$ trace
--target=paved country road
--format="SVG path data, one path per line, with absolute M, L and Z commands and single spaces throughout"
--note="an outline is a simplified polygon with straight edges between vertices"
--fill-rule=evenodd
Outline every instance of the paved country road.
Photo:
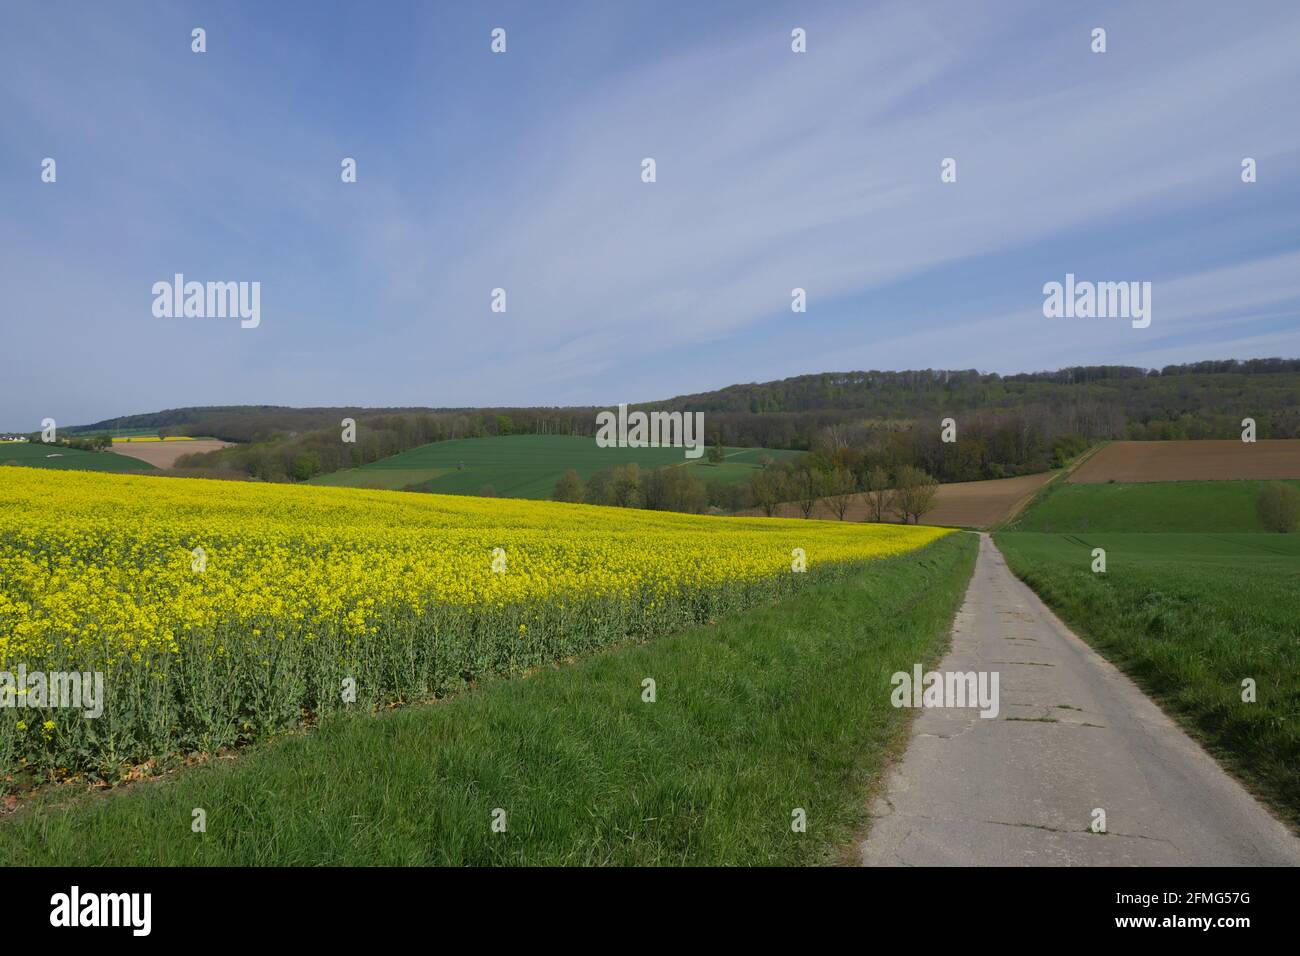
M 1246 792 L 1118 670 L 1079 639 L 1011 572 L 987 533 L 982 535 L 976 570 L 954 624 L 952 648 L 939 667 L 941 671 L 998 671 L 1001 709 L 996 718 L 981 718 L 975 709 L 923 709 L 917 714 L 908 750 L 873 807 L 875 822 L 860 851 L 865 865 L 1300 865 L 1300 841 Z M 1093 809 L 1104 809 L 1107 833 L 1092 833 Z

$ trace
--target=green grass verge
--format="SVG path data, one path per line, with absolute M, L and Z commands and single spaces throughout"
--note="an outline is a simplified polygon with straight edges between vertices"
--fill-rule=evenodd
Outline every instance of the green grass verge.
M 1063 481 L 1055 482 L 1010 525 L 1008 530 L 1059 533 L 1121 532 L 1189 532 L 1202 533 L 1265 532 L 1254 506 L 1258 493 L 1269 481 L 1225 481 L 1074 484 Z M 1286 482 L 1300 488 L 1300 482 Z
M 905 736 L 911 714 L 890 706 L 890 674 L 939 658 L 975 560 L 977 538 L 955 533 L 911 554 L 871 563 L 833 583 L 813 586 L 791 599 L 648 642 L 601 653 L 524 679 L 491 682 L 434 705 L 332 719 L 310 733 L 254 747 L 235 761 L 219 761 L 104 797 L 48 795 L 0 823 L 0 863 L 7 865 L 709 864 L 800 864 L 829 862 L 866 822 L 867 792 Z M 807 833 L 791 832 L 793 809 L 807 811 Z M 190 832 L 193 809 L 206 810 L 207 832 Z M 491 831 L 493 809 L 506 810 L 506 833 Z M 642 702 L 642 681 L 656 680 L 657 701 Z
M 1002 533 L 995 537 L 1012 570 L 1104 655 L 1130 674 L 1249 785 L 1293 821 L 1300 823 L 1300 617 L 1296 611 L 1300 586 L 1300 535 L 1226 534 L 1221 535 L 1092 533 L 1076 535 Z M 1106 550 L 1106 574 L 1091 573 L 1093 548 Z M 1256 681 L 1257 703 L 1242 702 L 1242 680 Z
M 575 469 L 585 482 L 598 470 L 635 462 L 645 470 L 674 465 L 688 468 L 703 481 L 742 482 L 758 470 L 757 459 L 765 453 L 775 459 L 797 456 L 797 451 L 727 448 L 725 462 L 711 466 L 706 459 L 686 460 L 682 448 L 599 448 L 591 437 L 520 435 L 450 440 L 432 443 L 359 467 L 316 477 L 309 483 L 336 486 L 398 489 L 411 488 L 431 493 L 475 495 L 490 484 L 499 496 L 545 500 L 550 499 L 557 481 L 568 469 Z
M 0 466 L 7 465 L 123 473 L 127 472 L 156 471 L 153 465 L 138 459 L 108 451 L 94 452 L 36 442 L 0 442 Z

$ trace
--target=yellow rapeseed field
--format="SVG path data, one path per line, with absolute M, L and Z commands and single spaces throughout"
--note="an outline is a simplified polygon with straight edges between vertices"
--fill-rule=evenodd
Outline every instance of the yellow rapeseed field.
M 223 745 L 354 701 L 362 706 L 441 693 L 469 679 L 512 674 L 622 639 L 644 637 L 785 593 L 804 582 L 865 561 L 914 550 L 947 533 L 943 529 L 785 520 L 716 518 L 543 502 L 0 467 L 0 669 L 105 671 L 106 713 L 96 722 L 58 712 L 0 711 L 0 773 L 6 759 L 62 766 L 157 756 L 163 752 Z M 793 571 L 803 555 L 809 573 Z

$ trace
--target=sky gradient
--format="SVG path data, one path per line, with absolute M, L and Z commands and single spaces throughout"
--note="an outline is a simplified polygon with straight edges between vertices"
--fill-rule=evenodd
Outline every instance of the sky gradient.
M 1293 2 L 996 3 L 822 3 L 124 3 L 5 2 L 0 15 L 0 429 L 36 430 L 45 416 L 67 425 L 185 405 L 614 405 L 815 371 L 958 367 L 1010 373 L 1090 363 L 1152 366 L 1205 359 L 1300 355 L 1300 5 Z M 1070 274 L 1091 281 L 1151 281 L 1152 326 L 1136 330 L 1124 319 L 1044 319 L 1042 286 Z M 261 324 L 250 330 L 231 319 L 153 317 L 151 286 L 179 272 L 194 280 L 261 282 Z M 340 182 L 341 158 L 357 159 L 358 183 Z M 791 28 L 807 29 L 808 53 L 790 51 Z M 791 313 L 791 288 L 807 289 L 808 312 Z M 492 28 L 507 29 L 507 53 L 489 51 Z M 1090 52 L 1092 28 L 1107 29 L 1107 53 Z M 1242 157 L 1258 161 L 1258 182 L 1241 182 Z M 939 181 L 944 157 L 957 159 L 957 183 Z M 507 289 L 507 313 L 489 311 L 494 287 Z M 207 53 L 191 53 L 192 28 L 207 30 Z M 641 182 L 642 158 L 656 158 L 658 182 Z M 43 158 L 57 160 L 57 183 L 40 181 Z

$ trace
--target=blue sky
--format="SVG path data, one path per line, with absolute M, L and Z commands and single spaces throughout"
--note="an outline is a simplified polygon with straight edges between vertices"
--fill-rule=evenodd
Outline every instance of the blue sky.
M 351 3 L 111 3 L 5 0 L 0 18 L 0 428 L 35 429 L 46 416 L 65 425 L 183 405 L 609 405 L 817 371 L 941 367 L 1013 372 L 1101 362 L 1153 366 L 1204 358 L 1300 356 L 1300 9 L 1294 2 L 1060 3 Z M 1042 285 L 1070 272 L 1082 279 L 1153 283 L 1153 324 L 1138 330 L 1122 319 L 1044 319 Z M 187 279 L 262 283 L 261 326 L 242 330 L 237 320 L 153 317 L 151 285 L 180 271 Z M 340 182 L 342 157 L 357 158 L 358 183 Z M 808 53 L 790 52 L 791 28 L 807 29 Z M 808 313 L 790 312 L 791 288 L 807 289 Z M 507 29 L 507 53 L 490 53 L 491 28 Z M 940 183 L 942 158 L 957 159 L 957 183 Z M 489 311 L 492 288 L 507 289 L 507 313 Z M 658 182 L 640 182 L 641 159 L 656 158 Z M 1090 52 L 1092 28 L 1107 29 L 1107 53 Z M 1257 160 L 1258 183 L 1241 183 L 1240 161 Z M 192 28 L 207 30 L 207 53 L 190 52 Z M 40 182 L 43 158 L 56 158 L 58 182 Z

